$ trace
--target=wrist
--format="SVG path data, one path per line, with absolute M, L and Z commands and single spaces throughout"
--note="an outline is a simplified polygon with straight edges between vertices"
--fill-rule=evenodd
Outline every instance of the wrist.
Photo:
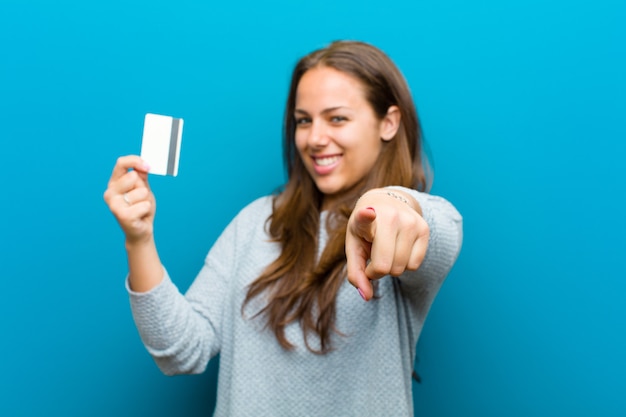
M 414 210 L 421 216 L 422 214 L 422 210 L 420 205 L 418 201 L 410 194 L 406 192 L 395 189 L 383 188 L 379 191 L 406 204 Z
M 130 238 L 126 237 L 125 243 L 125 247 L 128 252 L 133 252 L 142 251 L 146 249 L 155 247 L 155 243 L 152 235 L 140 238 Z

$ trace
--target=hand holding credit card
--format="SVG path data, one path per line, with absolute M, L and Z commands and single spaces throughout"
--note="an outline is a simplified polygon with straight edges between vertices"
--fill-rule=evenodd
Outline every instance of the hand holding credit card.
M 141 157 L 150 167 L 149 173 L 153 174 L 177 176 L 178 170 L 179 160 L 183 126 L 183 119 L 149 113 L 145 116 L 141 150 Z

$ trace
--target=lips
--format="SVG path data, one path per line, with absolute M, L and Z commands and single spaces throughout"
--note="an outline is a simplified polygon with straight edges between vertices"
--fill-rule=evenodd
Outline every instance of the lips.
M 340 154 L 335 155 L 312 156 L 315 171 L 318 175 L 322 175 L 330 173 L 338 164 L 341 158 Z
M 334 155 L 332 156 L 313 157 L 315 164 L 324 167 L 329 166 L 335 163 L 339 160 L 340 156 L 338 155 Z

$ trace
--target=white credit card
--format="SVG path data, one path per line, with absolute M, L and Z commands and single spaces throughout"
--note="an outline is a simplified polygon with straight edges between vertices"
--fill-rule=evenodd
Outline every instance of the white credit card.
M 183 125 L 183 119 L 149 113 L 145 115 L 141 152 L 141 157 L 150 167 L 149 173 L 153 174 L 177 176 L 178 171 Z

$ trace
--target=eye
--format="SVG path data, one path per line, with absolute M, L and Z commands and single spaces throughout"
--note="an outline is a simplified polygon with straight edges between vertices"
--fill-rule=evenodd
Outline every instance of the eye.
M 311 123 L 311 119 L 307 117 L 296 117 L 295 120 L 296 125 L 300 126 L 302 125 L 306 125 Z
M 348 120 L 346 117 L 342 116 L 332 116 L 330 120 L 331 120 L 332 123 L 339 123 L 344 122 Z

